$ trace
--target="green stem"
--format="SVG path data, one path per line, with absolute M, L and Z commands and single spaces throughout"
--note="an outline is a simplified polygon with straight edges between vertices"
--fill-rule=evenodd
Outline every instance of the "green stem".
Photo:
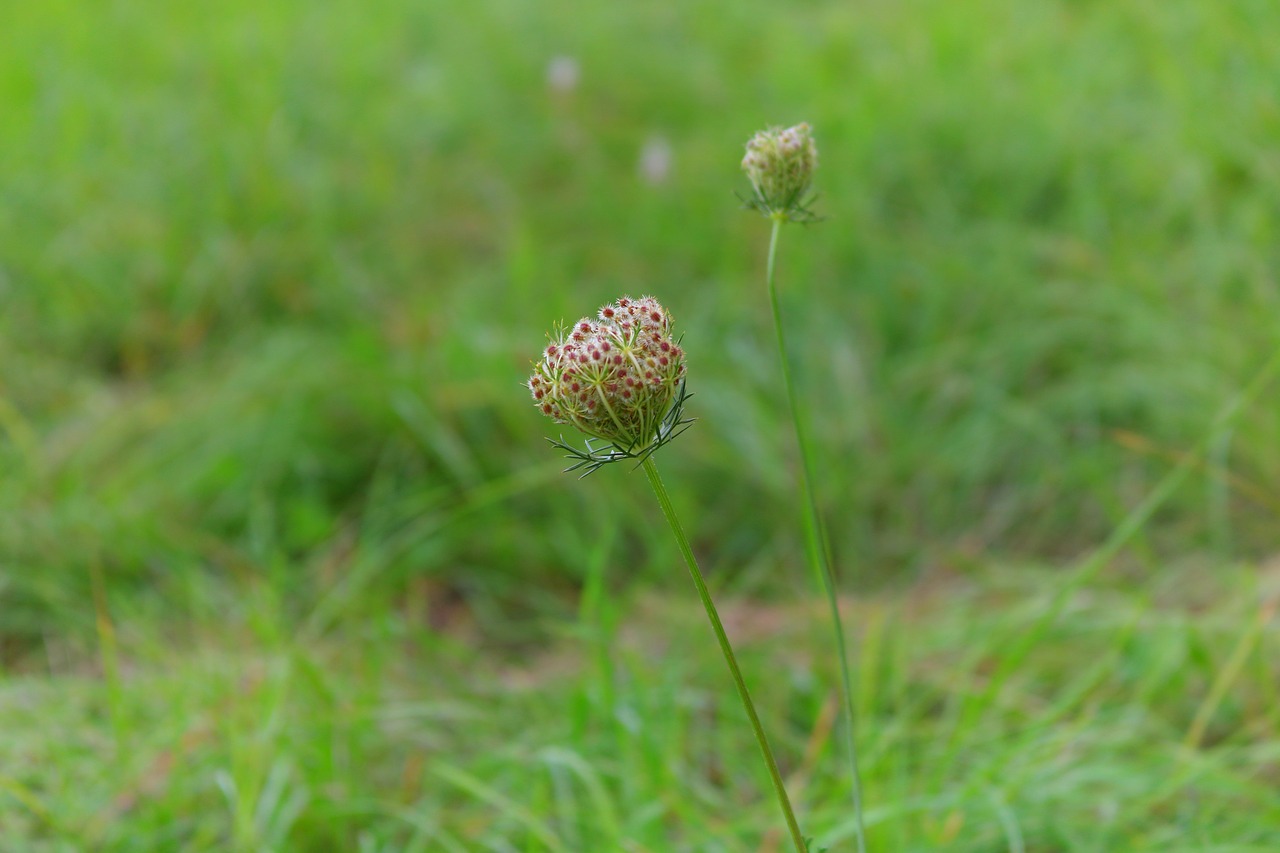
M 715 634 L 766 763 L 781 808 L 797 853 L 806 853 L 806 843 L 801 832 L 784 785 L 783 780 L 728 638 L 686 535 L 682 528 L 652 457 L 646 457 L 642 463 L 662 511 L 672 530 Z
M 862 789 L 855 735 L 855 715 L 850 668 L 843 625 L 838 603 L 835 580 L 828 553 L 813 485 L 813 466 L 811 444 L 802 416 L 787 356 L 784 330 L 775 279 L 775 262 L 780 233 L 786 217 L 774 215 L 767 262 L 767 285 L 772 311 L 779 359 L 801 463 L 800 478 L 805 497 L 804 526 L 808 561 L 812 570 L 820 576 L 828 606 L 840 663 L 846 724 L 847 747 L 851 769 L 852 789 L 858 852 L 866 851 L 862 799 Z

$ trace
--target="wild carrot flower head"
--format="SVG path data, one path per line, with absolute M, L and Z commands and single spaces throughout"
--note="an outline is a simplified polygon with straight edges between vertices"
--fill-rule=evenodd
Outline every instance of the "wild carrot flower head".
M 806 122 L 786 129 L 776 127 L 757 133 L 748 141 L 742 167 L 751 182 L 754 192 L 747 205 L 770 217 L 803 221 L 813 220 L 813 215 L 807 208 L 813 172 L 817 165 L 818 155 L 810 126 Z
M 605 451 L 594 450 L 588 441 L 587 454 L 553 441 L 591 470 L 619 458 L 642 458 L 681 431 L 680 410 L 684 401 L 685 353 L 673 336 L 671 314 L 651 296 L 638 299 L 624 297 L 601 308 L 596 319 L 583 318 L 569 328 L 554 333 L 526 384 L 537 409 L 557 422 L 571 424 L 587 435 L 608 442 L 611 446 Z

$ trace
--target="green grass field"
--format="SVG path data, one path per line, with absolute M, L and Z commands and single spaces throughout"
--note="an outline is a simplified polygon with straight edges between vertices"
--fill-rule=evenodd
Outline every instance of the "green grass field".
M 0 851 L 783 851 L 787 843 L 751 738 L 672 540 L 640 474 L 615 465 L 579 483 L 565 474 L 522 384 L 549 328 L 625 293 L 660 297 L 684 334 L 695 427 L 659 455 L 664 474 L 728 622 L 807 830 L 834 852 L 854 849 L 832 647 L 804 557 L 793 451 L 763 278 L 769 224 L 740 209 L 742 143 L 761 126 L 809 121 L 817 129 L 821 224 L 787 229 L 778 273 L 794 360 L 823 461 L 817 486 L 848 606 L 870 847 L 874 851 L 1271 851 L 1280 849 L 1280 277 L 1280 11 L 1266 0 L 709 3 L 225 2 L 217 5 L 54 0 L 9 8 L 0 27 Z M 576 87 L 548 83 L 557 56 L 577 63 Z M 665 178 L 644 173 L 645 148 L 671 153 Z

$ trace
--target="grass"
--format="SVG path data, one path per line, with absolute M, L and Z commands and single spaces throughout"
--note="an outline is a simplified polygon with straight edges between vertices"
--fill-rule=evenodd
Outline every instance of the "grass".
M 501 656 L 479 643 L 431 637 L 400 611 L 303 643 L 274 629 L 286 617 L 261 603 L 191 649 L 122 630 L 133 657 L 120 695 L 89 672 L 9 679 L 0 695 L 4 739 L 4 827 L 12 849 L 725 850 L 783 849 L 785 843 L 751 739 L 692 597 L 647 594 L 610 604 L 551 643 Z M 1032 566 L 937 578 L 910 594 L 866 597 L 846 613 L 861 629 L 860 705 L 869 846 L 888 850 L 1266 850 L 1279 842 L 1280 814 L 1270 793 L 1280 767 L 1274 678 L 1276 577 L 1245 569 L 1208 573 L 1192 564 L 1142 584 L 1123 576 L 1076 596 L 982 718 L 960 727 L 962 703 L 981 692 L 1008 639 L 1038 619 L 1049 605 L 1047 570 Z M 833 731 L 836 679 L 818 601 L 773 605 L 743 600 L 723 608 L 749 681 L 770 686 L 756 695 L 807 829 L 838 850 L 853 840 L 843 762 Z
M 758 219 L 734 208 L 741 143 L 761 125 L 810 120 L 819 136 L 822 227 L 790 231 L 779 273 L 800 393 L 815 429 L 818 498 L 849 593 L 871 850 L 1260 850 L 1276 848 L 1277 700 L 1270 569 L 1280 505 L 1280 411 L 1270 385 L 1046 628 L 1018 666 L 1001 668 L 1013 640 L 1053 603 L 1062 564 L 1094 551 L 1213 429 L 1214 418 L 1280 345 L 1276 78 L 1280 18 L 1266 2 L 775 4 L 401 3 L 78 4 L 60 0 L 13 9 L 0 36 L 0 831 L 9 850 L 758 850 L 778 842 L 754 755 L 652 506 L 633 476 L 605 471 L 584 491 L 562 476 L 519 386 L 547 325 L 626 292 L 658 295 L 686 333 L 696 425 L 662 459 L 717 597 L 741 602 L 735 641 L 778 613 L 780 638 L 744 649 L 743 663 L 811 831 L 839 850 L 850 841 L 845 784 L 830 731 L 836 673 L 810 623 L 785 415 L 772 349 Z M 672 175 L 662 184 L 638 177 L 640 147 L 654 135 L 671 143 Z M 582 82 L 571 94 L 547 90 L 545 67 L 558 54 L 577 58 Z

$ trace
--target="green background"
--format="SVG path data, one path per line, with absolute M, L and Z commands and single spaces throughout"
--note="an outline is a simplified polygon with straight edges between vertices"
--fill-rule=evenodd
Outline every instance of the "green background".
M 851 607 L 877 850 L 1273 849 L 1276 833 L 1276 632 L 1267 620 L 1280 514 L 1280 407 L 1267 384 L 1223 427 L 1224 413 L 1280 346 L 1280 15 L 1270 2 L 977 2 L 668 4 L 236 1 L 216 4 L 50 2 L 9 8 L 0 38 L 0 746 L 0 828 L 16 850 L 756 850 L 777 820 L 688 583 L 642 477 L 615 465 L 579 483 L 564 475 L 522 383 L 549 330 L 623 294 L 658 296 L 684 336 L 695 426 L 658 459 L 717 594 L 746 608 L 740 630 L 775 625 L 745 661 L 790 771 L 806 768 L 805 823 L 836 850 L 850 837 L 839 739 L 818 737 L 834 672 L 804 565 L 794 459 L 763 277 L 769 223 L 740 208 L 742 143 L 761 126 L 810 121 L 820 148 L 818 224 L 784 232 L 778 278 L 803 399 L 820 445 L 819 496 Z M 1130 530 L 1101 579 L 1056 611 L 1051 595 L 1113 530 Z M 1026 661 L 1002 656 L 1036 619 L 1046 623 Z M 1186 474 L 1150 515 L 1132 515 L 1172 471 Z M 558 90 L 547 78 L 557 56 L 576 63 L 577 85 Z M 1015 673 L 1007 686 L 977 703 L 993 660 Z M 665 177 L 645 175 L 641 153 L 656 146 L 671 154 Z

